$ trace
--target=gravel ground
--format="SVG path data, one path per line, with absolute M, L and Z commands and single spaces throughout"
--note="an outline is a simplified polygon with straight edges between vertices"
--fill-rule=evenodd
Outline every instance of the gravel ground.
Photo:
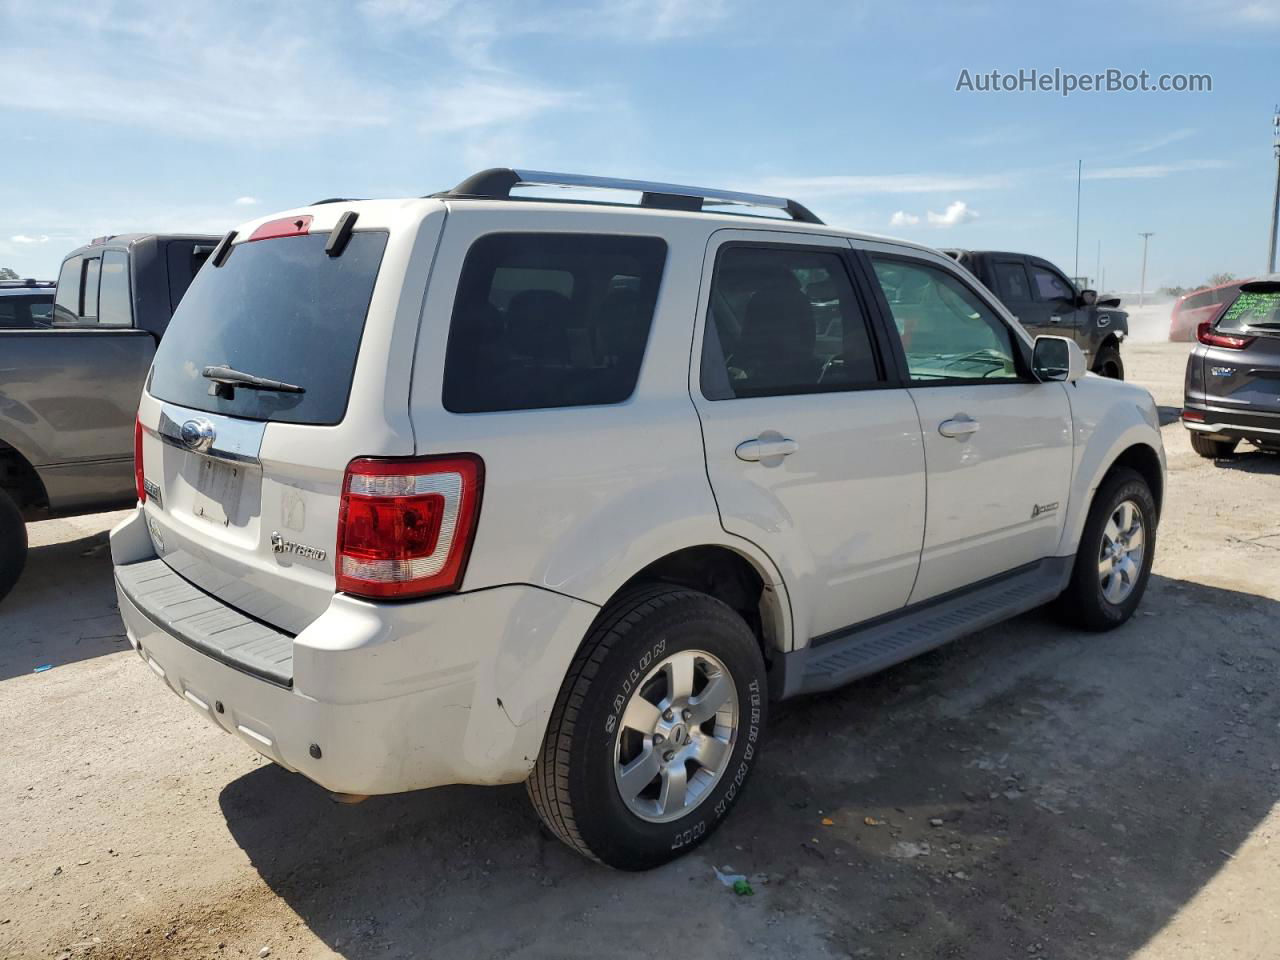
M 541 832 L 520 788 L 449 788 L 343 806 L 219 732 L 161 687 L 125 644 L 114 604 L 104 535 L 119 513 L 34 525 L 32 558 L 23 582 L 0 610 L 0 723 L 8 732 L 0 768 L 0 957 L 280 957 L 716 957 L 1159 958 L 1276 957 L 1280 934 L 1278 831 L 1280 613 L 1280 459 L 1252 452 L 1220 464 L 1194 457 L 1176 417 L 1186 344 L 1131 342 L 1124 351 L 1130 378 L 1150 386 L 1168 415 L 1169 486 L 1153 578 L 1136 619 L 1109 636 L 1084 635 L 1033 612 L 836 693 L 779 706 L 753 783 L 727 824 L 694 855 L 645 875 L 626 875 L 586 863 Z M 717 879 L 713 866 L 750 876 L 755 895 L 737 896 Z

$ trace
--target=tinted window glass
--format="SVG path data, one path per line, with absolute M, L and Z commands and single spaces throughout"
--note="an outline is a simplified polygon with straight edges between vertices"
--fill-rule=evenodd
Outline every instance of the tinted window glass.
M 42 296 L 0 296 L 0 327 L 29 327 L 37 325 L 37 321 L 48 322 L 52 309 L 52 303 L 47 295 Z
M 129 326 L 132 322 L 132 317 L 127 254 L 119 251 L 105 251 L 102 260 L 98 313 L 100 324 Z
M 78 318 L 81 285 L 82 261 L 81 257 L 72 257 L 65 261 L 62 265 L 56 289 L 55 304 L 55 321 L 60 322 L 76 322 Z
M 460 413 L 620 403 L 633 393 L 648 338 L 666 254 L 666 243 L 659 238 L 566 234 L 496 234 L 479 238 L 469 251 L 461 273 L 450 328 L 443 383 L 444 408 Z
M 1224 311 L 1216 327 L 1220 332 L 1241 332 L 1246 330 L 1253 335 L 1273 335 L 1280 334 L 1280 291 L 1260 291 L 1258 292 L 1240 292 L 1238 296 Z
M 97 257 L 85 259 L 83 279 L 83 292 L 80 318 L 82 322 L 95 322 L 98 314 L 99 283 L 101 259 Z
M 1022 263 L 1005 261 L 996 263 L 995 268 L 999 288 L 1004 299 L 1011 301 L 1030 301 L 1032 298 L 1026 270 Z
M 1011 334 L 1003 322 L 959 279 L 940 268 L 918 262 L 872 256 L 875 274 L 883 291 L 902 342 L 912 381 L 965 380 L 995 381 L 1019 378 Z
M 1187 297 L 1183 302 L 1183 309 L 1196 309 L 1212 305 L 1217 302 L 1212 291 L 1207 291 L 1202 293 L 1192 295 Z
M 1031 268 L 1039 300 L 1074 300 L 1074 293 L 1065 280 L 1055 273 L 1034 265 Z
M 200 271 L 184 296 L 156 352 L 151 393 L 158 398 L 197 409 L 253 419 L 312 424 L 335 424 L 344 417 L 368 309 L 387 238 L 385 231 L 355 231 L 341 257 L 325 255 L 326 233 L 248 242 L 235 245 L 221 267 Z M 304 387 L 304 394 L 235 388 L 232 400 L 209 395 L 210 381 L 201 376 L 205 366 L 225 364 L 239 371 Z
M 766 248 L 731 246 L 722 249 L 717 259 L 711 289 L 700 376 L 703 395 L 711 400 L 807 393 L 846 389 L 880 382 L 881 376 L 862 310 L 849 279 L 843 258 L 838 254 L 795 248 Z

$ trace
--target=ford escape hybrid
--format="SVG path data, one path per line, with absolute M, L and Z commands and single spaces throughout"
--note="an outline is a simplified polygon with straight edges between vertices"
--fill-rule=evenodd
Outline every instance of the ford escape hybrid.
M 575 850 L 621 869 L 659 864 L 705 840 L 736 802 L 764 743 L 769 700 L 829 689 L 1051 600 L 1080 626 L 1100 631 L 1126 622 L 1142 596 L 1151 566 L 1165 467 L 1154 402 L 1142 388 L 1089 375 L 1073 341 L 1030 337 L 963 267 L 927 248 L 830 229 L 795 201 L 687 187 L 493 169 L 433 197 L 392 201 L 328 201 L 243 225 L 223 239 L 188 291 L 156 356 L 137 415 L 137 510 L 111 534 L 119 601 L 131 643 L 153 671 L 192 707 L 276 762 L 349 799 L 449 784 L 524 783 L 544 823 Z M 636 205 L 529 197 L 558 185 L 635 191 Z

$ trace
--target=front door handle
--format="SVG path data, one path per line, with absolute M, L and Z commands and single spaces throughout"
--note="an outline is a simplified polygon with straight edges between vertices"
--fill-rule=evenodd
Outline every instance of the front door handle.
M 736 456 L 741 460 L 751 462 L 766 461 L 777 461 L 796 452 L 798 448 L 798 444 L 795 440 L 783 437 L 766 437 L 762 436 L 742 442 L 735 449 Z
M 957 414 L 956 416 L 941 423 L 938 428 L 939 433 L 944 437 L 955 438 L 964 438 L 976 433 L 980 428 L 980 423 L 964 414 Z

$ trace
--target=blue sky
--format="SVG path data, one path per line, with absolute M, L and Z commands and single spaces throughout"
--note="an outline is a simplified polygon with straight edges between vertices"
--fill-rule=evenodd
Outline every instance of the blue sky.
M 0 265 L 51 279 L 64 252 L 96 234 L 144 230 L 226 231 L 240 220 L 329 196 L 404 196 L 442 189 L 487 166 L 510 165 L 760 190 L 795 196 L 832 224 L 936 245 L 1032 250 L 1073 271 L 1077 158 L 1085 163 L 1079 272 L 1095 277 L 1099 241 L 1108 289 L 1136 290 L 1144 231 L 1153 231 L 1147 286 L 1197 283 L 1213 272 L 1256 273 L 1264 267 L 1274 166 L 1269 115 L 1280 96 L 1280 0 L 1179 0 L 1066 4 L 665 1 L 538 3 L 531 0 L 368 0 L 340 3 L 0 2 L 0 128 L 8 144 L 0 170 Z M 959 74 L 1057 68 L 1081 74 L 1107 70 L 1211 74 L 1211 93 L 956 93 Z

